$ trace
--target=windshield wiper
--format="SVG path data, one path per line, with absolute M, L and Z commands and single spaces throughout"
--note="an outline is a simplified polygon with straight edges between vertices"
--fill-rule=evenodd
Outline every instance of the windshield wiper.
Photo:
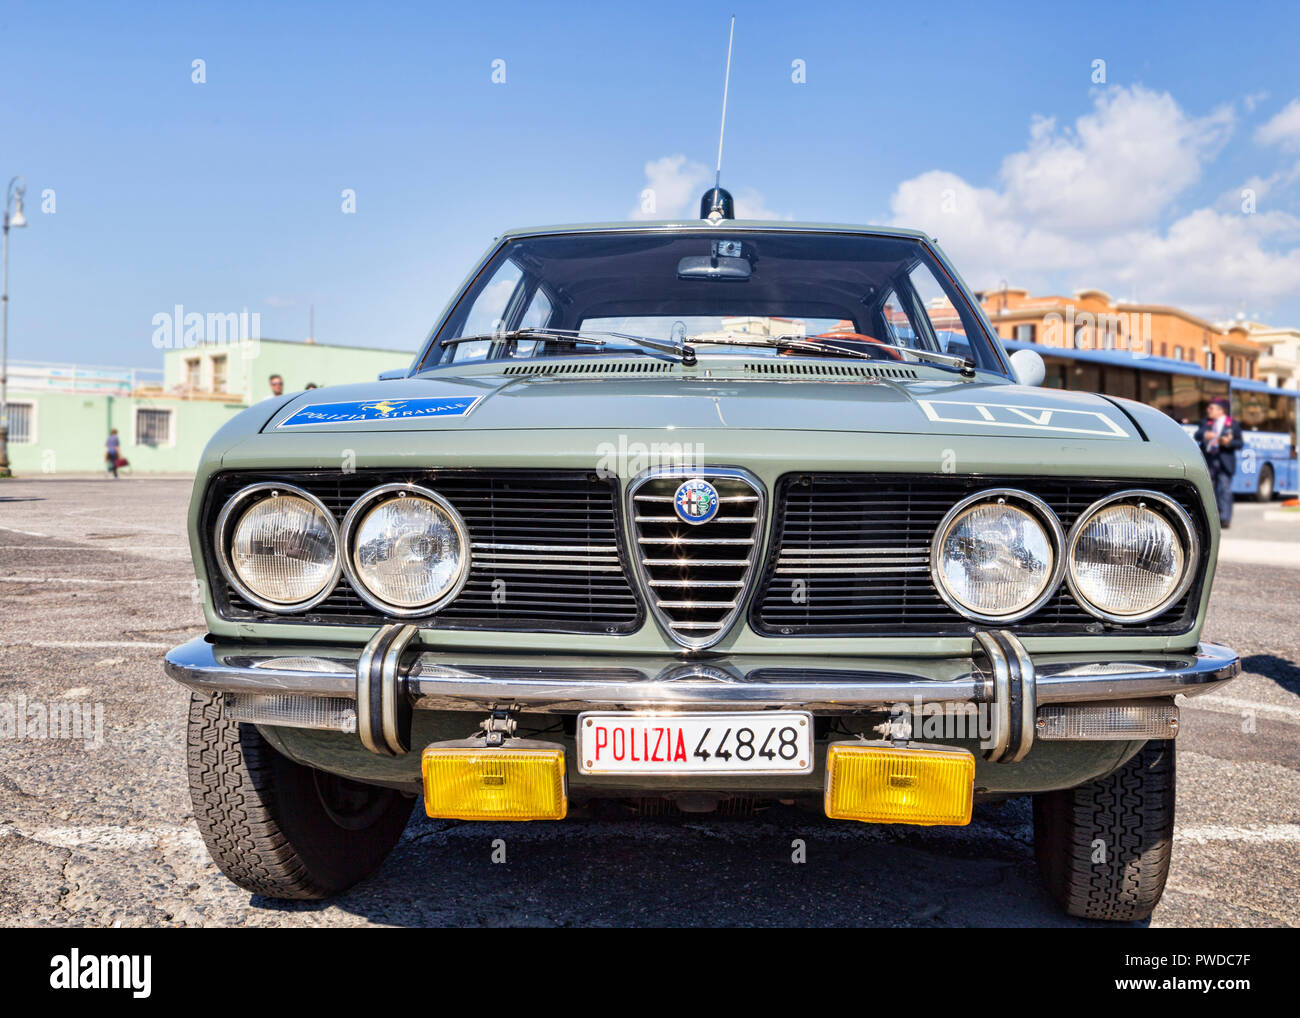
M 694 348 L 684 343 L 667 342 L 636 335 L 598 330 L 572 330 L 545 328 L 525 328 L 494 333 L 455 337 L 440 341 L 440 346 L 447 346 L 476 341 L 513 340 L 535 338 L 550 339 L 603 348 L 608 345 L 605 341 L 587 337 L 602 336 L 634 342 L 651 349 L 678 357 L 685 366 L 696 365 L 696 357 Z
M 879 359 L 870 353 L 852 348 L 832 346 L 813 342 L 802 337 L 788 336 L 769 337 L 745 335 L 744 338 L 731 339 L 711 338 L 696 341 L 705 345 L 746 346 L 783 350 L 794 350 L 824 355 L 855 357 L 872 360 Z
M 905 357 L 909 355 L 916 360 L 932 363 L 938 366 L 957 369 L 964 377 L 974 377 L 975 363 L 968 358 L 907 347 L 895 346 L 891 344 L 881 344 L 883 349 L 893 350 Z M 838 352 L 850 352 L 870 358 L 870 354 L 854 350 L 845 350 L 839 347 L 824 347 L 820 344 L 797 337 L 776 337 L 776 341 L 795 341 L 804 344 L 796 349 L 820 348 L 823 352 L 828 349 Z

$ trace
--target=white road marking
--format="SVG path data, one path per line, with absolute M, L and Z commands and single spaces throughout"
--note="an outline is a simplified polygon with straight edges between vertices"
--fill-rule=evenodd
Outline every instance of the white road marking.
M 1175 840 L 1201 844 L 1225 841 L 1257 843 L 1273 843 L 1277 842 L 1300 843 L 1300 824 L 1274 824 L 1261 827 L 1244 827 L 1228 825 L 1203 825 L 1179 828 L 1175 828 Z
M 25 530 L 13 527 L 8 527 L 0 526 L 0 530 L 23 534 L 29 536 L 44 537 L 48 537 L 49 535 L 42 533 Z
M 26 646 L 36 648 L 60 648 L 83 649 L 118 648 L 170 649 L 171 644 L 159 642 L 135 641 L 32 641 L 20 643 L 12 642 L 7 646 Z
M 188 825 L 155 825 L 140 829 L 105 825 L 74 827 L 47 827 L 25 832 L 13 824 L 0 823 L 0 838 L 9 835 L 17 835 L 52 847 L 68 849 L 81 848 L 99 848 L 132 852 L 152 849 L 165 839 L 177 839 L 194 842 L 201 848 L 201 837 L 195 827 Z
M 1214 712 L 1240 715 L 1243 711 L 1251 711 L 1263 715 L 1271 715 L 1273 720 L 1278 720 L 1285 723 L 1300 724 L 1300 708 L 1222 696 L 1213 694 L 1187 699 L 1185 707 L 1205 709 Z
M 1230 562 L 1271 566 L 1300 567 L 1300 542 L 1251 540 L 1247 539 L 1224 538 L 1220 540 L 1219 553 L 1219 560 Z
M 0 576 L 0 582 L 21 583 L 59 583 L 82 584 L 109 584 L 113 585 L 128 584 L 156 585 L 161 584 L 179 584 L 192 585 L 196 580 L 179 578 L 169 579 L 102 579 L 74 577 L 4 576 Z
M 83 553 L 96 545 L 81 545 L 44 546 L 18 545 L 0 545 L 0 551 L 38 551 Z M 166 546 L 151 545 L 147 550 L 151 552 L 156 551 L 184 551 L 188 553 L 189 547 L 184 545 Z M 120 551 L 111 544 L 102 544 L 103 550 L 108 551 Z

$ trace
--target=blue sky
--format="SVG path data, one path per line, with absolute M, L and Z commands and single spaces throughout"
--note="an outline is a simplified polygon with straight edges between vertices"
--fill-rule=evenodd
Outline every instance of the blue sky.
M 607 8 L 584 4 L 21 4 L 0 5 L 0 175 L 25 174 L 29 228 L 11 233 L 10 358 L 157 367 L 152 317 L 181 303 L 188 312 L 260 311 L 264 337 L 303 338 L 313 303 L 318 341 L 414 349 L 474 260 L 500 230 L 517 225 L 630 218 L 650 183 L 661 214 L 694 205 L 714 159 L 728 15 L 738 13 L 723 179 L 747 207 L 764 215 L 819 221 L 906 223 L 934 232 L 972 285 L 1015 284 L 1059 292 L 1098 285 L 1121 297 L 1184 304 L 1217 320 L 1239 312 L 1300 326 L 1300 14 L 1286 4 L 931 4 L 908 8 L 854 4 L 727 4 L 702 1 Z M 341 212 L 343 189 L 356 191 L 356 214 Z M 206 83 L 191 82 L 193 60 L 205 60 Z M 492 61 L 505 60 L 505 84 L 492 83 Z M 1254 214 L 1241 211 L 1244 187 L 1256 192 Z M 806 82 L 792 82 L 793 60 L 805 61 Z M 41 212 L 45 190 L 54 190 L 55 212 Z M 1094 60 L 1105 60 L 1105 83 L 1094 82 Z

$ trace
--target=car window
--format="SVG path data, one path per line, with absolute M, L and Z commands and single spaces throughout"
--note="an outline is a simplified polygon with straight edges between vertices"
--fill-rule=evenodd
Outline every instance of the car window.
M 553 303 L 542 289 L 537 288 L 519 324 L 520 328 L 542 328 L 549 325 L 553 310 Z M 534 340 L 518 340 L 509 345 L 509 357 L 530 357 L 535 354 L 538 343 Z
M 482 273 L 466 288 L 420 363 L 577 355 L 625 355 L 649 352 L 636 338 L 690 343 L 712 357 L 723 356 L 723 347 L 750 349 L 746 356 L 771 356 L 773 337 L 797 337 L 844 347 L 850 353 L 888 360 L 902 359 L 888 347 L 935 351 L 960 345 L 979 369 L 1004 370 L 970 301 L 916 238 L 826 231 L 746 230 L 723 237 L 710 228 L 669 233 L 625 231 L 526 236 L 505 242 Z M 553 336 L 492 343 L 475 337 L 501 330 L 555 329 Z M 624 333 L 595 342 L 576 342 L 566 336 L 577 330 Z M 698 271 L 725 257 L 727 274 Z
M 504 328 L 508 317 L 510 306 L 522 277 L 519 267 L 512 261 L 507 260 L 498 269 L 476 297 L 467 314 L 459 334 L 466 335 L 491 334 Z M 478 360 L 486 357 L 491 346 L 491 341 L 480 341 L 462 344 L 452 349 L 452 360 Z
M 882 316 L 886 332 L 885 340 L 893 345 L 913 348 L 916 344 L 916 335 L 911 323 L 896 292 L 891 290 L 882 304 Z
M 930 327 L 941 351 L 960 356 L 970 356 L 970 346 L 961 317 L 944 288 L 940 284 L 928 266 L 919 262 L 909 273 L 909 281 L 929 321 Z

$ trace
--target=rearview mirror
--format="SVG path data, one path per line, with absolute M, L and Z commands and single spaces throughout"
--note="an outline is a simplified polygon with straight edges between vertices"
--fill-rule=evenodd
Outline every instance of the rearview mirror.
M 751 277 L 752 269 L 750 262 L 742 257 L 694 256 L 688 256 L 680 260 L 677 269 L 678 277 L 684 279 L 696 278 L 701 279 L 747 280 Z
M 1045 364 L 1042 358 L 1036 351 L 1028 349 L 1020 349 L 1011 354 L 1010 360 L 1013 376 L 1019 384 L 1027 386 L 1036 386 L 1041 385 L 1045 378 Z

